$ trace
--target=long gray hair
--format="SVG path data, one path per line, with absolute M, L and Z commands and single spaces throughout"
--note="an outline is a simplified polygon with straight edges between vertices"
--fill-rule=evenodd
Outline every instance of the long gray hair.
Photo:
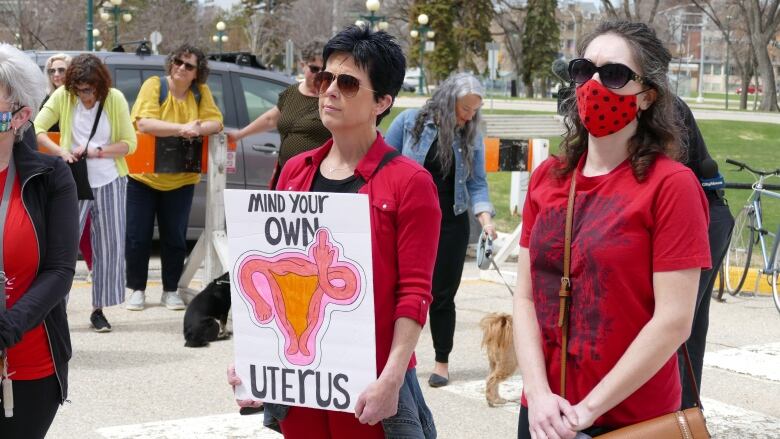
M 434 91 L 432 96 L 424 105 L 418 113 L 412 133 L 415 144 L 418 143 L 426 121 L 431 119 L 438 129 L 438 145 L 436 157 L 440 164 L 444 175 L 448 175 L 454 159 L 452 146 L 455 139 L 459 138 L 460 146 L 463 150 L 463 157 L 468 175 L 472 173 L 473 159 L 473 142 L 477 134 L 481 121 L 481 113 L 478 108 L 473 118 L 462 127 L 457 127 L 456 110 L 456 104 L 458 99 L 470 94 L 477 95 L 484 100 L 484 88 L 477 78 L 467 73 L 454 73 Z

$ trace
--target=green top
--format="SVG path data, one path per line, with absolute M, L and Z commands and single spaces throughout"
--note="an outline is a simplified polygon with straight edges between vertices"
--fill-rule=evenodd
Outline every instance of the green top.
M 72 150 L 72 128 L 74 111 L 77 105 L 77 97 L 62 86 L 54 91 L 36 117 L 34 123 L 36 135 L 47 132 L 53 125 L 59 122 L 61 136 L 59 146 L 67 151 Z M 104 104 L 104 110 L 108 118 L 111 130 L 111 143 L 125 142 L 128 146 L 128 154 L 132 154 L 136 150 L 137 142 L 135 130 L 131 122 L 128 104 L 122 92 L 114 88 L 110 88 Z M 124 156 L 115 157 L 118 174 L 122 176 L 128 175 L 128 167 Z
M 279 155 L 279 166 L 283 166 L 288 159 L 300 153 L 311 150 L 323 145 L 331 136 L 330 132 L 324 127 L 319 116 L 318 97 L 305 96 L 298 91 L 299 84 L 295 83 L 280 93 L 277 107 L 280 111 L 280 117 L 277 126 L 281 140 Z

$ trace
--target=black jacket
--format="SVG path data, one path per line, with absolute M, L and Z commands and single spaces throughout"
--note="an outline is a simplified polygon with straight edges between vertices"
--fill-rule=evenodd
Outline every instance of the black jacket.
M 13 158 L 22 188 L 22 200 L 34 227 L 39 253 L 39 265 L 35 279 L 27 291 L 10 309 L 0 312 L 0 350 L 13 346 L 21 340 L 23 334 L 43 322 L 46 330 L 58 380 L 61 388 L 61 399 L 63 403 L 67 397 L 67 364 L 72 355 L 65 298 L 70 290 L 75 271 L 78 241 L 78 205 L 74 180 L 68 166 L 58 157 L 44 155 L 34 150 L 36 143 L 27 135 L 23 141 L 15 143 L 13 149 Z

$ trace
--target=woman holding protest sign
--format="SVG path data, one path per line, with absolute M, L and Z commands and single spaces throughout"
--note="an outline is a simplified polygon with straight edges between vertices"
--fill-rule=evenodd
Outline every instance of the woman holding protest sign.
M 433 301 L 430 308 L 430 326 L 435 353 L 435 367 L 427 382 L 432 387 L 441 387 L 449 383 L 449 355 L 452 351 L 456 320 L 455 297 L 460 284 L 469 238 L 469 206 L 491 240 L 497 237 L 492 220 L 495 210 L 490 202 L 485 170 L 484 145 L 479 129 L 484 89 L 476 77 L 466 73 L 455 73 L 438 86 L 433 95 L 420 110 L 409 109 L 398 115 L 388 130 L 386 139 L 388 143 L 427 169 L 432 175 L 437 186 L 440 209 L 442 213 L 441 232 L 433 278 Z
M 90 317 L 91 326 L 97 332 L 109 332 L 112 328 L 103 312 L 103 308 L 120 304 L 125 298 L 124 258 L 125 212 L 128 167 L 124 157 L 134 152 L 136 147 L 136 136 L 129 117 L 128 104 L 120 90 L 111 87 L 111 76 L 105 64 L 93 54 L 83 54 L 74 58 L 66 72 L 64 86 L 54 91 L 35 119 L 35 125 L 38 142 L 70 163 L 86 159 L 89 198 L 79 200 L 80 216 L 80 230 L 84 230 L 86 221 L 90 218 L 90 236 L 93 265 L 92 297 L 93 311 Z M 47 136 L 47 132 L 54 123 L 59 123 L 61 132 L 59 146 Z
M 160 304 L 172 310 L 183 310 L 185 306 L 178 292 L 178 281 L 182 274 L 187 253 L 186 234 L 195 185 L 200 181 L 200 174 L 193 172 L 131 174 L 127 191 L 127 240 L 126 244 L 127 286 L 132 292 L 126 303 L 127 310 L 143 310 L 145 305 L 145 293 L 155 218 L 158 224 L 160 239 L 163 291 Z M 194 139 L 222 131 L 222 115 L 206 82 L 209 74 L 208 61 L 202 50 L 185 43 L 168 55 L 166 62 L 167 76 L 152 76 L 143 83 L 131 113 L 131 119 L 139 131 L 173 143 L 180 149 Z
M 566 116 L 567 132 L 560 157 L 551 157 L 532 174 L 524 210 L 518 267 L 518 285 L 514 301 L 515 345 L 524 383 L 518 438 L 547 437 L 573 438 L 578 430 L 592 436 L 679 411 L 681 394 L 676 351 L 689 335 L 701 269 L 710 265 L 707 231 L 706 199 L 694 174 L 677 160 L 681 158 L 680 127 L 666 73 L 671 56 L 653 30 L 643 23 L 605 22 L 583 40 L 579 58 L 571 61 L 568 69 L 576 88 L 576 102 Z
M 7 44 L 0 44 L 0 195 L 0 234 L 0 378 L 2 385 L 0 419 L 0 436 L 4 439 L 44 438 L 60 406 L 68 398 L 68 365 L 71 355 L 71 347 L 65 299 L 71 287 L 76 262 L 78 238 L 78 208 L 75 185 L 69 169 L 59 158 L 39 153 L 33 136 L 25 136 L 30 120 L 37 112 L 45 93 L 45 79 L 37 65 L 26 54 Z
M 320 148 L 292 157 L 282 169 L 278 189 L 296 191 L 359 193 L 368 195 L 371 222 L 377 377 L 358 397 L 354 414 L 350 413 L 266 404 L 266 411 L 280 421 L 281 430 L 286 438 L 362 438 L 435 437 L 435 427 L 419 388 L 414 367 L 416 363 L 413 351 L 426 318 L 431 298 L 431 276 L 434 264 L 440 218 L 435 186 L 428 172 L 387 145 L 376 129 L 377 123 L 388 114 L 403 81 L 405 62 L 400 46 L 389 34 L 354 26 L 341 31 L 326 44 L 324 54 L 325 70 L 315 76 L 321 119 L 334 137 Z M 241 383 L 231 368 L 228 381 L 235 386 Z M 251 405 L 252 401 L 242 401 L 241 405 Z

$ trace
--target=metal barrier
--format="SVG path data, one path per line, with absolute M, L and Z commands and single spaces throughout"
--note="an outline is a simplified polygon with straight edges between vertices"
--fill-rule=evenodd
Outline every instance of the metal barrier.
M 226 187 L 226 167 L 228 146 L 226 136 L 222 133 L 209 136 L 207 179 L 206 214 L 205 227 L 187 260 L 181 277 L 178 286 L 185 302 L 189 302 L 199 291 L 189 288 L 190 284 L 201 265 L 205 263 L 203 274 L 203 286 L 227 271 L 229 266 L 224 203 L 224 191 Z

